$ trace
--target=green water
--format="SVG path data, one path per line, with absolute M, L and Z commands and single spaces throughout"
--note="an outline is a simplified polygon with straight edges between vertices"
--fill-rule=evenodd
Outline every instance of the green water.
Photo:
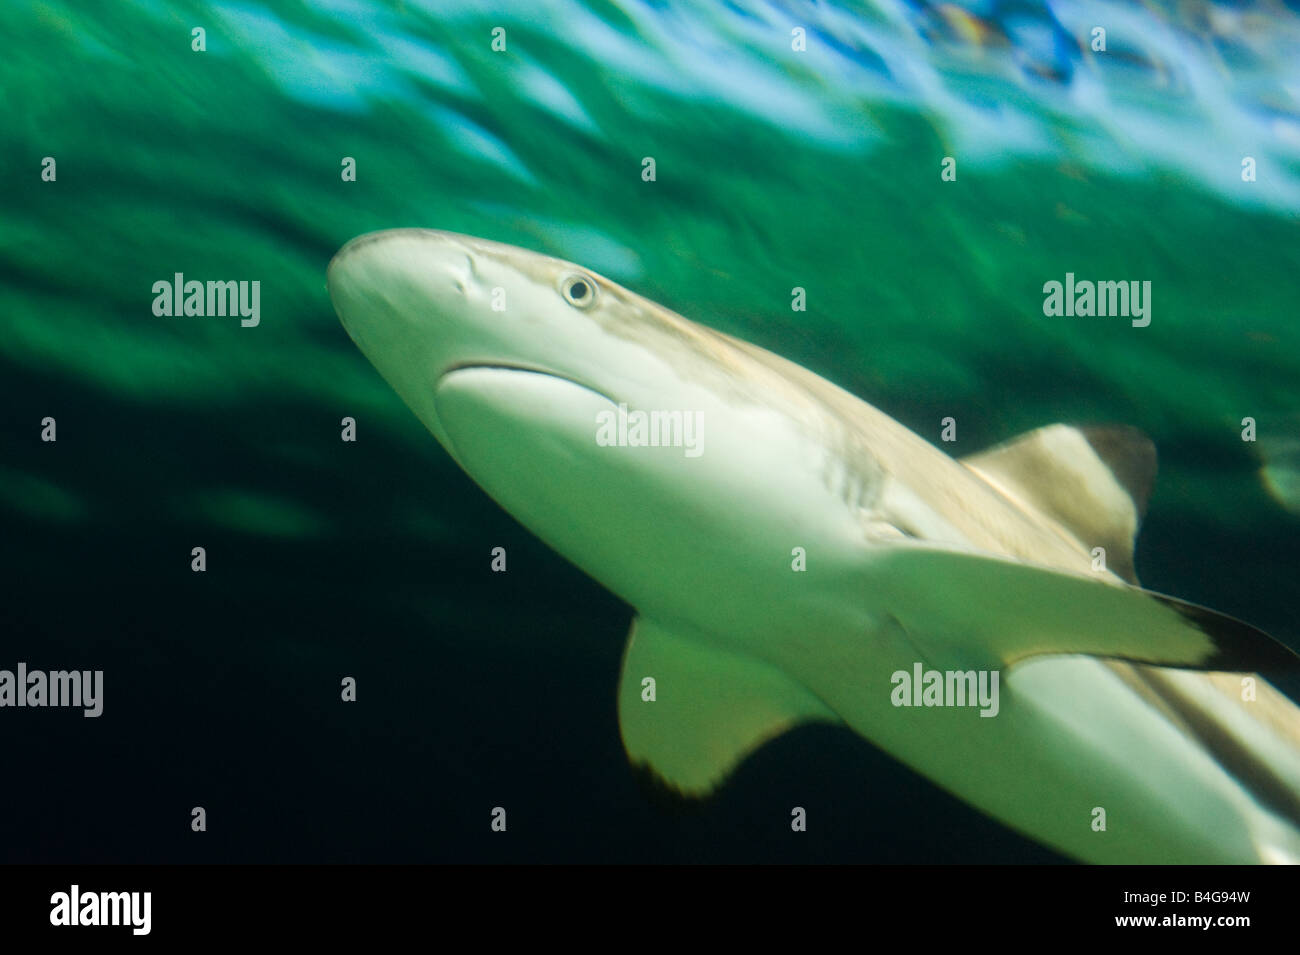
M 810 366 L 937 442 L 942 417 L 956 418 L 958 456 L 1050 421 L 1123 422 L 1145 429 L 1161 451 L 1161 471 L 1136 566 L 1146 585 L 1238 615 L 1300 645 L 1300 214 L 1300 18 L 1284 5 L 1079 8 L 1064 22 L 1032 4 L 976 4 L 966 19 L 909 4 L 354 3 L 9 3 L 1 63 L 0 378 L 6 401 L 0 483 L 9 612 L 0 659 L 96 656 L 147 672 L 138 725 L 119 728 L 102 759 L 139 750 L 159 715 L 177 734 L 238 709 L 231 734 L 204 745 L 260 768 L 258 792 L 296 792 L 294 780 L 328 778 L 340 733 L 382 779 L 398 764 L 427 767 L 402 798 L 439 786 L 450 814 L 459 792 L 542 781 L 592 777 L 630 803 L 611 706 L 627 611 L 520 529 L 462 475 L 346 338 L 325 295 L 324 266 L 342 242 L 366 230 L 419 225 L 476 234 L 572 259 L 700 321 Z M 638 808 L 605 819 L 608 850 L 540 837 L 523 855 L 578 857 L 689 856 L 687 829 Z M 154 316 L 152 284 L 180 272 L 191 278 L 261 281 L 261 320 Z M 1065 277 L 1152 282 L 1151 322 L 1043 315 L 1043 285 Z M 487 849 L 394 832 L 373 840 L 360 821 L 343 841 L 360 857 L 480 857 Z M 198 754 L 185 761 L 155 738 L 157 769 L 181 801 L 205 785 L 250 800 L 247 789 Z M 814 733 L 814 761 L 789 744 L 755 772 L 773 786 L 790 775 L 869 756 Z M 330 704 L 339 673 L 364 671 L 394 708 L 357 725 Z M 247 810 L 260 839 L 230 853 L 295 859 L 321 843 L 314 822 L 266 836 L 267 813 Z M 979 855 L 1000 838 L 1011 857 L 1036 851 L 972 813 L 955 817 L 974 842 L 925 850 L 937 859 Z M 913 858 L 917 843 L 859 834 L 813 855 Z M 506 597 L 478 566 L 493 544 L 517 547 L 520 580 Z M 104 857 L 189 858 L 190 846 L 157 840 L 100 844 Z M 80 741 L 81 726 L 30 723 L 24 750 L 39 766 L 45 732 Z M 215 551 L 205 591 L 189 578 L 188 553 L 196 541 Z M 1108 24 L 1109 53 L 1086 50 L 1089 25 Z M 342 416 L 357 418 L 357 445 L 337 440 Z M 44 416 L 57 418 L 58 443 L 39 441 Z M 204 695 L 224 678 L 250 695 Z M 807 312 L 790 310 L 793 287 L 807 289 Z M 1259 440 L 1242 442 L 1242 418 L 1255 418 Z M 791 50 L 792 27 L 807 29 L 807 50 Z M 1242 181 L 1242 157 L 1256 159 L 1256 181 Z M 534 674 L 558 687 L 538 702 Z M 206 29 L 206 51 L 192 50 L 192 28 Z M 56 159 L 57 179 L 42 181 L 43 157 Z M 264 774 L 293 751 L 297 769 Z M 955 182 L 939 175 L 946 156 L 957 159 Z M 340 176 L 344 156 L 356 160 L 356 182 Z M 656 181 L 642 180 L 642 158 L 655 158 Z M 505 28 L 506 50 L 492 50 L 492 28 Z M 448 728 L 478 726 L 467 742 Z

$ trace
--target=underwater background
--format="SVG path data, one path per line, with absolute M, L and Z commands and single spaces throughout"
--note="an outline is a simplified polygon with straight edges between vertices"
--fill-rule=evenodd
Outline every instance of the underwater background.
M 84 720 L 79 710 L 0 709 L 0 862 L 629 861 L 1064 862 L 960 802 L 845 730 L 804 727 L 762 748 L 708 804 L 668 799 L 630 771 L 618 736 L 614 694 L 631 610 L 524 531 L 460 471 L 346 337 L 325 292 L 325 265 L 345 240 L 369 230 L 415 225 L 465 232 L 574 260 L 688 316 L 811 367 L 938 443 L 941 418 L 956 418 L 958 456 L 1054 421 L 1132 423 L 1156 441 L 1162 467 L 1136 554 L 1143 585 L 1246 619 L 1296 648 L 1300 643 L 1300 9 L 1296 3 L 900 2 L 502 2 L 48 3 L 8 0 L 0 51 L 0 668 L 104 669 L 104 716 Z M 154 315 L 154 281 L 186 278 L 261 281 L 261 321 Z M 1044 282 L 1079 279 L 1151 281 L 1151 325 L 1120 318 L 1044 316 Z M 790 807 L 808 809 L 808 832 L 790 832 Z M 495 546 L 509 551 L 508 574 L 488 569 Z M 508 810 L 508 833 L 490 831 L 494 806 Z M 193 806 L 207 809 L 208 832 L 190 831 Z M 207 548 L 207 572 L 190 571 L 192 547 Z M 340 441 L 342 417 L 356 418 L 358 441 Z M 340 681 L 356 678 L 357 702 L 340 702 Z M 807 312 L 791 311 L 793 287 L 807 289 Z M 44 417 L 57 419 L 57 442 L 40 440 Z

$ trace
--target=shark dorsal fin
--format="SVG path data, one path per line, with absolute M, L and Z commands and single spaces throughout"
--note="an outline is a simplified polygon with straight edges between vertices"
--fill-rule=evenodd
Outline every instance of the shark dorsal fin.
M 1133 542 L 1146 507 L 1156 471 L 1156 453 L 1153 443 L 1137 429 L 1126 427 L 1076 427 L 1059 424 L 1037 429 L 987 451 L 962 459 L 964 464 L 1007 495 L 1058 523 L 1089 551 L 1098 546 L 1105 548 L 1107 568 L 1128 582 L 1137 583 L 1133 562 Z
M 802 722 L 837 720 L 819 699 L 779 670 L 753 657 L 736 654 L 641 616 L 635 620 L 625 653 L 618 697 L 620 729 L 627 754 L 633 765 L 649 769 L 662 784 L 682 795 L 699 798 L 708 795 L 727 778 L 741 760 L 765 742 Z

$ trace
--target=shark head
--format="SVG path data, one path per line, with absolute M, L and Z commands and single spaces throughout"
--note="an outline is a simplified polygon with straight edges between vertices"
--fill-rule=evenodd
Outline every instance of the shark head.
M 465 376 L 465 380 L 515 380 L 509 372 L 530 372 L 586 386 L 582 376 L 593 369 L 582 361 L 584 332 L 611 308 L 609 294 L 594 275 L 567 263 L 486 240 L 433 230 L 401 229 L 363 235 L 349 242 L 333 259 L 327 272 L 330 294 L 343 325 L 357 345 L 445 447 L 455 453 L 437 406 L 437 389 L 443 378 L 476 368 L 483 374 Z
M 849 513 L 870 491 L 874 473 L 868 461 L 854 474 L 841 473 L 843 456 L 826 452 L 832 427 L 814 413 L 815 404 L 735 340 L 699 326 L 587 269 L 561 260 L 495 242 L 433 230 L 402 229 L 363 235 L 344 246 L 329 266 L 328 286 L 338 316 L 358 347 L 456 461 L 499 503 L 546 542 L 633 605 L 671 603 L 676 579 L 682 592 L 698 592 L 700 580 L 715 580 L 739 601 L 762 580 L 788 570 L 794 548 L 836 541 L 852 548 Z

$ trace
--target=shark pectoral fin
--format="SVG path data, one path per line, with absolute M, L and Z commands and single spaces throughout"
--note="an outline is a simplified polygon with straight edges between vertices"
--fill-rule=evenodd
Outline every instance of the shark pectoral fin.
M 1089 551 L 1098 546 L 1105 548 L 1107 564 L 1114 573 L 1132 583 L 1137 583 L 1133 562 L 1134 541 L 1156 473 L 1156 451 L 1150 439 L 1136 429 L 1125 427 L 1076 427 L 1059 424 L 1037 429 L 987 451 L 961 459 L 962 463 L 1014 500 L 1052 520 L 1075 537 Z
M 624 745 L 632 764 L 648 766 L 664 782 L 687 796 L 704 796 L 716 788 L 748 753 L 802 721 L 838 719 L 821 701 L 777 669 L 757 659 L 720 649 L 643 618 L 635 619 L 625 653 L 619 691 L 619 721 Z
M 1239 672 L 1297 669 L 1300 659 L 1295 652 L 1249 624 L 1199 606 L 1099 576 L 1076 575 L 996 557 L 918 546 L 896 545 L 878 562 L 877 571 L 895 592 L 894 612 L 907 631 L 924 635 L 932 648 L 945 641 L 952 652 L 966 657 L 984 655 L 986 665 L 1011 665 L 1032 655 L 1079 654 L 1185 669 Z

